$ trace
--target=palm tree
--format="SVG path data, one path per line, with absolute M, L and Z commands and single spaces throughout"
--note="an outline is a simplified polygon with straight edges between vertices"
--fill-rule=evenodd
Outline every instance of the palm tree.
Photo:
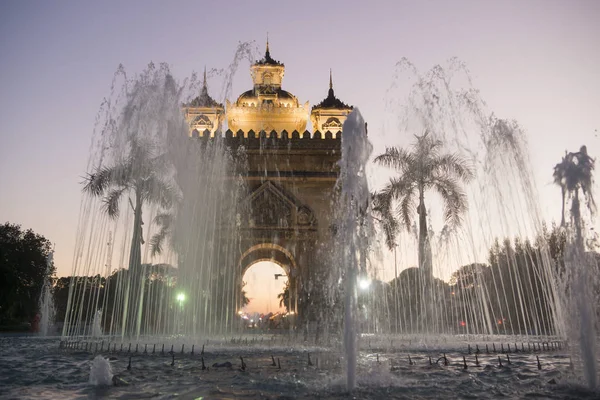
M 287 312 L 288 310 L 289 312 L 288 307 L 290 296 L 289 286 L 289 282 L 288 280 L 285 284 L 283 291 L 276 296 L 280 300 L 279 305 L 280 308 L 285 308 Z
M 568 154 L 565 150 L 565 155 L 562 159 L 561 162 L 555 165 L 554 170 L 553 176 L 555 184 L 561 187 L 562 208 L 561 209 L 561 226 L 565 226 L 565 208 L 567 189 L 567 178 L 568 162 L 567 158 Z
M 97 197 L 102 197 L 104 202 L 104 210 L 110 218 L 116 219 L 119 215 L 121 202 L 125 196 L 129 196 L 128 200 L 134 214 L 134 223 L 130 250 L 129 263 L 130 277 L 127 284 L 125 302 L 123 314 L 123 331 L 130 335 L 134 333 L 134 325 L 137 321 L 137 330 L 139 334 L 141 312 L 143 300 L 143 288 L 139 287 L 143 281 L 141 267 L 141 246 L 144 242 L 142 234 L 142 211 L 144 205 L 157 205 L 164 209 L 169 209 L 176 199 L 175 190 L 164 176 L 168 166 L 164 155 L 154 155 L 151 146 L 133 138 L 129 141 L 130 149 L 128 157 L 112 166 L 98 168 L 94 173 L 90 174 L 85 178 L 83 191 Z M 139 296 L 137 313 L 133 306 Z
M 432 276 L 427 220 L 427 211 L 425 203 L 425 191 L 435 190 L 442 199 L 446 228 L 452 230 L 459 226 L 468 207 L 467 198 L 460 184 L 470 182 L 475 176 L 468 162 L 457 154 L 449 154 L 441 153 L 443 143 L 426 134 L 416 137 L 416 142 L 410 151 L 395 147 L 387 148 L 384 153 L 375 158 L 375 162 L 381 165 L 393 168 L 399 172 L 399 176 L 391 178 L 387 185 L 379 192 L 374 195 L 374 210 L 380 213 L 384 222 L 384 229 L 388 246 L 395 244 L 396 229 L 403 225 L 407 230 L 411 229 L 415 210 L 419 217 L 418 262 L 426 276 Z
M 391 250 L 395 248 L 397 244 L 396 242 L 397 232 L 399 226 L 398 221 L 391 211 L 393 205 L 391 201 L 386 201 L 386 195 L 383 193 L 376 193 L 371 195 L 371 209 L 373 214 L 373 218 L 381 225 L 384 234 L 387 247 Z
M 242 282 L 241 299 L 241 306 L 242 308 L 250 304 L 250 300 L 247 296 L 247 293 L 245 289 L 244 288 L 247 284 L 246 282 Z
M 154 219 L 154 222 L 159 228 L 158 232 L 154 234 L 150 241 L 151 253 L 152 257 L 161 254 L 164 246 L 164 242 L 172 233 L 173 227 L 175 223 L 175 215 L 174 210 L 169 210 L 157 214 Z
M 592 189 L 594 164 L 594 160 L 588 155 L 586 146 L 581 146 L 580 152 L 566 152 L 560 163 L 555 165 L 553 176 L 555 184 L 561 187 L 562 205 L 561 226 L 565 226 L 565 205 L 566 201 L 569 197 L 573 197 L 573 203 L 571 209 L 572 216 L 578 225 L 580 211 L 579 192 L 580 188 L 586 199 L 588 209 L 593 212 L 595 211 L 595 202 L 593 198 Z

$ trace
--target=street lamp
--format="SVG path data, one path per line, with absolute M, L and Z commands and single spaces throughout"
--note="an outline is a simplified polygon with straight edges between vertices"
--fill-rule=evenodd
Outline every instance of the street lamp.
M 368 278 L 364 277 L 366 278 L 360 278 L 358 282 L 358 285 L 361 290 L 367 290 L 370 286 L 371 282 Z
M 176 299 L 179 303 L 181 306 L 185 300 L 185 294 L 183 293 L 178 293 L 176 297 Z

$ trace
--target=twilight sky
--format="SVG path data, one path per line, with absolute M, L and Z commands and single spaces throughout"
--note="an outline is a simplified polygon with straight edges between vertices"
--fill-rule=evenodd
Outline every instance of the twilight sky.
M 383 130 L 386 89 L 391 85 L 394 66 L 404 56 L 424 70 L 455 56 L 466 62 L 485 101 L 499 117 L 516 119 L 527 132 L 544 219 L 560 219 L 560 191 L 552 185 L 552 168 L 567 149 L 575 151 L 584 143 L 593 157 L 600 153 L 599 137 L 600 116 L 600 1 L 531 1 L 373 1 L 369 2 L 331 1 L 271 2 L 259 1 L 200 2 L 196 1 L 4 1 L 0 5 L 0 222 L 9 221 L 37 231 L 56 244 L 55 261 L 59 275 L 69 275 L 76 233 L 81 189 L 94 122 L 102 99 L 110 94 L 111 78 L 121 62 L 130 74 L 141 71 L 150 61 L 168 63 L 179 80 L 204 68 L 227 68 L 239 42 L 255 40 L 262 51 L 268 30 L 272 56 L 287 65 L 283 88 L 314 105 L 327 95 L 328 73 L 332 67 L 336 95 L 347 103 L 358 106 L 369 125 L 369 135 L 377 152 L 381 152 L 390 138 L 401 133 Z M 233 97 L 252 86 L 247 63 L 242 65 L 234 80 Z M 219 96 L 220 84 L 215 81 L 210 91 L 214 98 Z

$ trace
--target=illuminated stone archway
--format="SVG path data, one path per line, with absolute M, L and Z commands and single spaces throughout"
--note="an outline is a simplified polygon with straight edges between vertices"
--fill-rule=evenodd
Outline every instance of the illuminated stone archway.
M 288 272 L 292 305 L 289 310 L 297 315 L 296 320 L 301 323 L 311 316 L 308 308 L 319 293 L 313 293 L 321 285 L 310 285 L 311 281 L 317 283 L 329 264 L 325 256 L 319 254 L 320 250 L 334 247 L 334 230 L 335 200 L 337 196 L 336 182 L 339 174 L 340 137 L 333 138 L 331 133 L 288 133 L 284 131 L 281 135 L 249 132 L 247 137 L 227 131 L 224 143 L 234 155 L 243 150 L 246 159 L 235 173 L 243 178 L 247 191 L 245 196 L 240 200 L 237 220 L 240 240 L 240 251 L 236 274 L 238 286 L 246 268 L 257 260 L 267 260 L 276 262 Z M 239 311 L 241 295 L 236 305 Z
M 287 306 L 289 313 L 296 313 L 298 305 L 298 280 L 299 274 L 297 265 L 293 255 L 289 250 L 277 244 L 271 243 L 259 243 L 247 249 L 240 257 L 239 265 L 238 285 L 241 290 L 242 284 L 242 279 L 249 268 L 257 263 L 266 261 L 274 263 L 278 265 L 283 269 L 287 276 L 288 280 L 290 295 Z M 238 310 L 241 309 L 241 295 L 237 305 Z
M 320 285 L 310 285 L 311 282 L 320 282 L 330 263 L 320 251 L 335 246 L 334 233 L 337 229 L 333 220 L 339 189 L 336 184 L 340 171 L 339 166 L 343 123 L 354 108 L 339 99 L 334 93 L 333 78 L 330 71 L 327 97 L 311 108 L 282 87 L 285 65 L 272 57 L 267 42 L 264 55 L 250 66 L 253 87 L 239 95 L 237 100 L 220 104 L 210 97 L 205 77 L 200 94 L 184 107 L 186 121 L 189 125 L 190 136 L 202 143 L 211 143 L 218 140 L 228 151 L 233 161 L 232 170 L 227 172 L 230 179 L 243 179 L 245 195 L 236 211 L 236 232 L 239 236 L 239 247 L 228 265 L 227 283 L 241 284 L 243 271 L 253 259 L 279 260 L 290 272 L 290 284 L 294 285 L 294 310 L 302 321 L 304 308 L 308 309 L 308 297 L 314 298 L 327 289 Z M 236 297 L 237 304 L 227 303 L 226 313 L 240 303 Z M 306 129 L 309 117 L 314 131 L 309 133 Z M 228 129 L 222 132 L 225 119 Z M 230 252 L 227 245 L 217 244 Z M 232 264 L 240 257 L 239 265 Z M 235 276 L 231 281 L 230 272 Z

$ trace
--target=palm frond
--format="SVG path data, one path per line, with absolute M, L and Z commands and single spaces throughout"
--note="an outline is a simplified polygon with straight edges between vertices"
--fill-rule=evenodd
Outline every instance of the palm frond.
M 376 193 L 372 195 L 372 206 L 371 208 L 377 219 L 384 233 L 386 244 L 390 250 L 396 246 L 396 235 L 398 228 L 398 222 L 391 211 L 392 207 L 392 202 L 388 192 L 381 191 L 383 192 Z
M 153 174 L 142 181 L 140 188 L 144 199 L 150 203 L 158 205 L 163 208 L 167 209 L 169 208 L 178 201 L 178 195 L 174 186 L 164 180 Z
M 418 182 L 418 177 L 412 173 L 405 173 L 399 178 L 394 177 L 390 178 L 389 182 L 383 190 L 385 192 L 389 192 L 388 196 L 389 196 L 391 200 L 398 200 L 404 197 L 408 193 L 410 193 L 415 190 L 415 188 Z
M 561 193 L 563 200 L 567 194 L 571 198 L 580 188 L 586 199 L 588 209 L 594 214 L 596 210 L 596 205 L 592 194 L 593 176 L 595 165 L 594 159 L 588 155 L 586 146 L 582 146 L 579 152 L 566 152 L 560 163 L 555 165 L 553 173 L 554 183 L 561 187 Z
M 170 212 L 163 212 L 156 215 L 154 219 L 154 223 L 157 224 L 160 228 L 159 232 L 154 235 L 153 236 L 150 241 L 151 251 L 151 256 L 153 257 L 157 255 L 162 253 L 164 247 L 164 243 L 165 239 L 169 236 L 172 231 L 175 216 Z
M 99 167 L 95 173 L 89 174 L 84 178 L 84 183 L 83 191 L 94 196 L 101 196 L 105 194 L 107 190 L 114 186 L 126 186 L 130 185 L 132 180 L 131 173 L 131 165 L 127 162 L 108 167 Z
M 560 186 L 566 190 L 565 183 L 565 176 L 567 172 L 568 168 L 568 155 L 566 151 L 564 156 L 561 161 L 561 162 L 555 165 L 553 174 L 554 182 L 556 185 Z
M 164 242 L 168 235 L 170 233 L 168 229 L 161 229 L 159 232 L 153 235 L 150 241 L 151 255 L 153 258 L 157 255 L 162 254 L 164 247 Z
M 412 176 L 406 174 L 399 178 L 392 177 L 386 186 L 381 190 L 373 195 L 373 210 L 380 218 L 380 224 L 385 234 L 387 246 L 391 249 L 396 245 L 396 241 L 397 233 L 401 226 L 410 231 L 412 224 L 412 217 L 415 211 L 414 198 L 414 194 L 416 190 L 416 186 Z M 399 201 L 399 204 L 395 207 L 395 201 Z M 399 221 L 395 214 L 399 216 Z
M 389 186 L 387 186 L 379 192 L 373 193 L 371 196 L 371 208 L 374 213 L 379 217 L 383 217 L 390 214 L 392 198 L 389 190 Z
M 83 187 L 83 192 L 88 193 L 94 196 L 102 196 L 111 184 L 111 175 L 112 173 L 110 168 L 102 168 L 93 173 L 88 175 L 84 178 Z
M 443 154 L 431 160 L 432 170 L 443 176 L 454 176 L 464 183 L 468 183 L 474 179 L 474 172 L 471 163 L 466 159 L 457 154 Z
M 104 208 L 110 218 L 117 218 L 119 214 L 119 204 L 122 195 L 127 188 L 126 186 L 121 188 L 110 190 L 110 191 L 104 200 Z
M 580 151 L 576 155 L 578 162 L 578 166 L 580 170 L 581 179 L 580 180 L 580 185 L 585 196 L 588 209 L 593 213 L 596 213 L 596 205 L 593 196 L 592 185 L 593 187 L 593 173 L 595 166 L 595 160 L 588 155 L 586 146 L 581 146 Z
M 131 160 L 126 161 L 116 165 L 111 168 L 111 180 L 113 183 L 113 185 L 119 186 L 123 186 L 132 187 L 135 176 L 135 172 Z
M 157 214 L 154 219 L 154 223 L 163 228 L 166 228 L 171 227 L 174 221 L 174 215 L 170 212 L 163 212 Z
M 402 223 L 409 232 L 412 226 L 412 218 L 416 209 L 416 199 L 415 199 L 417 191 L 415 185 L 408 187 L 406 187 L 403 193 L 403 196 L 397 207 L 397 212 L 400 217 Z
M 440 177 L 434 182 L 433 189 L 437 191 L 442 199 L 443 203 L 443 210 L 445 222 L 451 230 L 459 226 L 462 221 L 462 215 L 468 210 L 468 202 L 466 194 L 463 192 L 459 182 L 455 179 L 450 177 Z
M 374 160 L 374 162 L 387 167 L 393 168 L 401 172 L 402 172 L 414 165 L 414 155 L 401 148 L 391 147 L 392 148 L 386 148 L 386 152 L 378 156 Z
M 426 131 L 422 136 L 415 135 L 417 142 L 413 145 L 415 157 L 419 160 L 425 164 L 429 163 L 425 160 L 427 160 L 438 157 L 438 152 L 443 146 L 443 142 L 439 140 L 435 139 Z

